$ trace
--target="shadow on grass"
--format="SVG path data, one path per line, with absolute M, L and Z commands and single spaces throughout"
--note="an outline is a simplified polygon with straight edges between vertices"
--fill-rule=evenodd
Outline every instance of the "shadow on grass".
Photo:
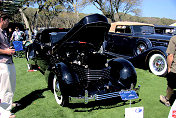
M 104 109 L 109 109 L 122 106 L 129 105 L 130 107 L 130 100 L 127 101 L 122 101 L 120 97 L 117 98 L 107 99 L 106 100 L 98 101 L 89 102 L 88 104 L 80 103 L 70 103 L 68 107 L 71 109 L 74 109 L 74 112 L 90 112 L 95 110 Z M 24 109 L 33 103 L 33 101 L 37 100 L 38 99 L 44 98 L 43 93 L 44 92 L 50 90 L 47 88 L 44 89 L 36 90 L 27 95 L 19 100 L 20 101 L 15 101 L 15 103 L 18 103 L 22 105 L 13 108 L 11 112 L 14 113 L 18 112 L 19 111 Z M 141 100 L 142 99 L 137 99 L 135 100 L 131 100 L 132 101 L 131 104 L 139 103 Z
M 28 106 L 34 101 L 41 98 L 44 98 L 44 96 L 42 95 L 44 91 L 50 90 L 47 88 L 44 89 L 36 90 L 32 92 L 26 96 L 22 98 L 18 101 L 15 101 L 15 103 L 18 103 L 22 105 L 13 108 L 11 112 L 14 113 L 15 113 L 26 108 Z
M 109 109 L 117 107 L 125 106 L 126 105 L 130 105 L 130 100 L 126 101 L 122 101 L 120 97 L 119 98 L 115 98 L 99 101 L 97 101 L 91 102 L 87 104 L 81 103 L 77 103 L 73 104 L 73 103 L 69 105 L 69 108 L 74 109 L 76 110 L 73 112 L 90 112 L 94 110 L 105 109 Z M 131 100 L 131 104 L 139 103 L 141 100 L 142 99 L 138 99 L 134 100 Z

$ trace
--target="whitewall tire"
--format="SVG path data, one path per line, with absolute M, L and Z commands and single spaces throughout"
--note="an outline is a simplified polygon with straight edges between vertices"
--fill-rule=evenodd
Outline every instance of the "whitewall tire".
M 159 76 L 164 76 L 167 72 L 167 63 L 166 59 L 163 55 L 159 54 L 154 54 L 150 57 L 149 62 L 149 68 L 152 73 Z
M 53 83 L 53 87 L 54 95 L 56 102 L 60 105 L 64 104 L 63 103 L 63 96 L 61 94 L 59 83 L 57 80 L 57 76 L 55 75 L 54 74 Z

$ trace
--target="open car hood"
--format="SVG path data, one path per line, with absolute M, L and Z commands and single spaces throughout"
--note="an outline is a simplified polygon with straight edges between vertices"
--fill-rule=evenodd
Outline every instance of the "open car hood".
M 70 43 L 71 42 L 89 43 L 93 45 L 96 51 L 98 51 L 100 48 L 103 42 L 107 37 L 110 26 L 106 17 L 102 15 L 98 14 L 94 14 L 85 17 L 76 24 L 75 25 L 74 27 L 69 30 L 61 40 L 57 42 L 57 43 L 53 48 L 53 53 L 63 47 L 62 46 L 62 45 L 68 42 Z

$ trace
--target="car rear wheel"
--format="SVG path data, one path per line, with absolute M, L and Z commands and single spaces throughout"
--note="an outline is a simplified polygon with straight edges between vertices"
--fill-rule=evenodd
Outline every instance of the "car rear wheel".
M 159 54 L 154 54 L 150 57 L 149 62 L 149 67 L 150 71 L 156 75 L 161 76 L 162 76 L 166 75 L 167 71 L 167 64 L 166 59 L 163 55 Z
M 61 85 L 60 85 L 56 75 L 54 75 L 53 82 L 53 90 L 55 99 L 58 104 L 62 106 L 67 106 L 69 101 L 68 102 L 68 97 L 63 95 L 63 93 L 61 91 Z
M 147 47 L 144 43 L 140 43 L 137 45 L 136 54 L 137 55 L 138 55 L 144 52 L 147 48 Z

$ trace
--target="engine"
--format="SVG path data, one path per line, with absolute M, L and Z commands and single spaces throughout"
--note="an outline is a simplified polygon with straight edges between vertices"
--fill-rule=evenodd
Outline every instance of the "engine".
M 107 67 L 107 57 L 104 55 L 99 53 L 94 50 L 94 46 L 92 44 L 84 42 L 68 42 L 70 43 L 65 43 L 61 49 L 62 50 L 57 53 L 58 59 L 59 61 L 63 62 L 68 65 L 73 76 L 78 78 L 80 83 L 82 83 L 86 89 L 99 89 L 104 87 L 104 85 L 108 85 L 110 78 L 110 67 Z

